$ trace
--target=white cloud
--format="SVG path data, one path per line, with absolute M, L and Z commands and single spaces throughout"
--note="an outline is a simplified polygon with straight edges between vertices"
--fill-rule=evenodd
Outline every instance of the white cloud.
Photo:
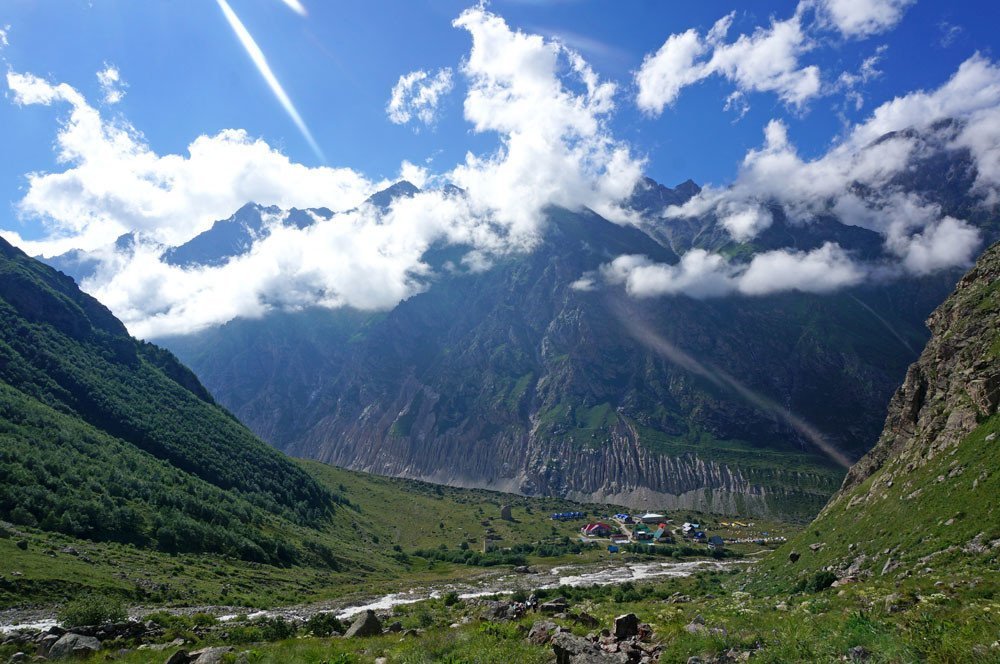
M 761 295 L 790 290 L 812 293 L 828 293 L 842 288 L 859 284 L 865 277 L 865 270 L 851 259 L 844 250 L 834 243 L 826 243 L 820 248 L 807 252 L 780 250 L 761 253 L 754 256 L 746 270 L 739 278 L 738 288 L 741 293 L 749 295 Z
M 950 23 L 946 21 L 942 21 L 938 26 L 941 33 L 939 43 L 942 48 L 948 48 L 953 45 L 962 33 L 963 29 L 961 26 Z
M 768 28 L 758 28 L 750 35 L 743 34 L 730 44 L 724 41 L 736 13 L 731 13 L 718 21 L 703 38 L 695 29 L 670 36 L 655 54 L 647 55 L 635 77 L 638 90 L 637 103 L 644 112 L 656 115 L 675 102 L 682 89 L 713 75 L 723 76 L 735 85 L 736 89 L 727 102 L 727 106 L 744 105 L 741 98 L 749 92 L 773 92 L 787 105 L 798 108 L 821 92 L 819 67 L 800 65 L 800 56 L 814 47 L 804 30 L 800 12 L 783 21 L 773 20 Z
M 862 38 L 887 31 L 895 26 L 902 18 L 906 10 L 916 0 L 816 0 L 814 4 L 821 20 L 840 31 L 842 35 L 848 38 Z M 803 0 L 803 5 L 812 5 L 812 0 Z
M 467 155 L 466 161 L 448 174 L 449 180 L 466 190 L 475 211 L 488 215 L 528 242 L 537 234 L 541 212 L 547 205 L 587 206 L 610 219 L 625 222 L 631 218 L 617 203 L 631 194 L 641 175 L 642 162 L 632 157 L 627 145 L 613 139 L 605 120 L 614 108 L 615 84 L 601 80 L 577 53 L 540 36 L 511 30 L 502 18 L 479 8 L 464 11 L 453 24 L 470 32 L 473 43 L 462 69 L 470 84 L 464 103 L 464 115 L 477 132 L 495 132 L 501 137 L 501 148 L 489 156 Z
M 756 254 L 748 264 L 732 263 L 721 255 L 698 249 L 687 251 L 676 265 L 656 263 L 644 256 L 624 255 L 601 267 L 600 272 L 606 283 L 623 285 L 629 295 L 640 298 L 682 294 L 700 299 L 736 294 L 758 296 L 787 291 L 827 293 L 860 283 L 866 277 L 866 269 L 852 260 L 842 248 L 832 242 L 809 252 L 778 250 Z
M 876 109 L 867 120 L 850 128 L 841 141 L 819 158 L 809 160 L 800 158 L 781 121 L 772 121 L 765 130 L 764 146 L 747 152 L 733 185 L 724 188 L 708 187 L 683 206 L 666 209 L 667 217 L 687 217 L 715 213 L 738 241 L 746 241 L 768 225 L 754 223 L 750 214 L 733 216 L 733 210 L 755 209 L 764 201 L 780 206 L 793 223 L 809 223 L 819 215 L 833 213 L 843 222 L 872 230 L 884 236 L 886 250 L 900 259 L 900 268 L 916 274 L 968 264 L 980 240 L 978 232 L 963 221 L 944 217 L 941 209 L 899 189 L 895 182 L 928 149 L 967 149 L 975 162 L 977 177 L 972 196 L 979 195 L 986 206 L 1000 202 L 1000 67 L 979 54 L 966 60 L 949 80 L 935 90 L 914 92 L 887 102 Z M 860 197 L 859 187 L 870 192 Z
M 855 110 L 860 110 L 864 103 L 864 97 L 858 89 L 868 83 L 881 77 L 883 72 L 877 68 L 889 46 L 881 44 L 872 55 L 864 59 L 856 73 L 848 72 L 842 72 L 837 81 L 837 86 L 844 91 L 848 100 L 853 102 Z
M 131 125 L 103 117 L 76 89 L 27 74 L 9 73 L 6 80 L 18 105 L 68 103 L 70 114 L 55 138 L 62 171 L 31 174 L 18 210 L 22 216 L 43 221 L 49 233 L 42 242 L 26 242 L 8 230 L 4 235 L 33 254 L 51 255 L 72 248 L 96 249 L 103 262 L 83 287 L 107 304 L 137 335 L 146 337 L 189 332 L 244 316 L 259 316 L 273 309 L 315 306 L 385 309 L 428 287 L 435 277 L 421 258 L 428 247 L 441 243 L 471 248 L 461 262 L 462 270 L 486 270 L 501 254 L 531 249 L 542 233 L 548 205 L 587 206 L 625 222 L 629 217 L 619 203 L 632 192 L 642 166 L 609 132 L 605 119 L 613 109 L 614 85 L 601 81 L 579 55 L 552 41 L 511 30 L 502 19 L 480 8 L 464 12 L 454 24 L 470 33 L 473 46 L 461 70 L 470 85 L 463 110 L 476 131 L 497 133 L 500 147 L 489 155 L 470 155 L 453 169 L 436 174 L 407 161 L 401 162 L 400 175 L 420 186 L 452 181 L 465 191 L 433 190 L 397 200 L 386 211 L 361 202 L 386 183 L 374 183 L 348 168 L 311 168 L 293 162 L 263 141 L 234 128 L 194 139 L 185 154 L 158 155 Z M 250 201 L 287 208 L 327 207 L 335 212 L 302 229 L 273 221 L 249 253 L 216 267 L 180 268 L 160 261 L 164 246 L 180 244 Z M 108 247 L 120 233 L 138 232 L 136 249 L 117 253 Z
M 0 49 L 9 46 L 8 34 L 11 26 L 8 24 L 0 27 Z
M 104 102 L 109 105 L 117 104 L 125 97 L 125 89 L 129 86 L 121 80 L 120 72 L 116 66 L 105 63 L 105 68 L 98 72 L 97 76 L 102 93 Z
M 442 98 L 452 91 L 453 85 L 451 68 L 442 68 L 432 75 L 422 70 L 417 70 L 401 76 L 392 90 L 390 99 L 385 110 L 391 122 L 398 124 L 405 124 L 415 119 L 426 125 L 431 125 L 435 122 L 439 104 Z
M 696 30 L 690 29 L 683 33 L 671 35 L 655 54 L 647 54 L 635 78 L 638 89 L 637 102 L 639 108 L 649 113 L 660 114 L 665 107 L 673 104 L 679 96 L 682 89 L 709 76 L 706 63 L 698 62 L 709 48 Z
M 647 297 L 683 293 L 696 298 L 715 297 L 729 294 L 736 289 L 735 269 L 721 256 L 696 248 L 684 254 L 677 265 L 655 263 L 644 256 L 634 255 L 622 255 L 601 267 L 600 272 L 605 281 L 614 284 L 623 284 L 628 294 L 634 297 Z
M 926 274 L 957 265 L 971 264 L 982 241 L 978 231 L 963 221 L 947 216 L 926 226 L 922 232 L 907 238 L 904 244 L 899 248 L 905 268 L 910 272 L 916 274 Z
M 122 233 L 136 231 L 164 244 L 179 244 L 208 228 L 216 219 L 225 218 L 249 200 L 287 207 L 325 206 L 335 210 L 349 209 L 363 200 L 376 186 L 350 169 L 310 168 L 291 162 L 286 156 L 240 130 L 224 130 L 213 136 L 199 136 L 188 147 L 188 155 L 154 153 L 131 125 L 105 119 L 77 90 L 65 84 L 54 85 L 32 75 L 9 72 L 6 80 L 18 105 L 69 103 L 71 111 L 56 137 L 57 159 L 67 168 L 60 172 L 28 174 L 28 191 L 18 204 L 19 214 L 44 221 L 50 234 L 44 241 L 25 242 L 11 233 L 6 234 L 32 254 L 54 255 L 72 248 L 95 249 L 109 243 Z

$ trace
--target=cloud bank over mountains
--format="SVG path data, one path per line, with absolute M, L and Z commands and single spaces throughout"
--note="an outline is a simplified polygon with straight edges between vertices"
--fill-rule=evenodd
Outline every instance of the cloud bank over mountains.
M 431 246 L 461 246 L 466 254 L 458 269 L 481 271 L 506 254 L 533 250 L 544 232 L 547 206 L 591 209 L 616 223 L 639 225 L 713 214 L 735 241 L 749 241 L 774 222 L 771 207 L 779 204 L 791 222 L 805 224 L 825 213 L 881 234 L 893 265 L 865 266 L 834 242 L 809 252 L 778 250 L 759 253 L 741 264 L 699 249 L 687 252 L 677 265 L 657 264 L 642 256 L 613 256 L 597 275 L 584 275 L 577 287 L 622 286 L 629 295 L 758 296 L 785 290 L 826 293 L 890 273 L 924 274 L 970 261 L 980 242 L 978 230 L 891 184 L 918 157 L 925 144 L 905 131 L 914 128 L 946 147 L 970 150 L 979 174 L 974 193 L 988 206 L 1000 199 L 1000 68 L 983 55 L 973 56 L 938 90 L 915 92 L 883 104 L 818 159 L 800 158 L 780 119 L 767 124 L 763 146 L 748 151 L 733 184 L 707 188 L 684 205 L 663 210 L 661 219 L 645 219 L 624 205 L 642 176 L 644 157 L 612 133 L 609 121 L 618 104 L 633 103 L 652 115 L 664 111 L 690 84 L 716 74 L 736 86 L 729 103 L 738 104 L 750 92 L 766 92 L 800 110 L 824 91 L 823 73 L 802 61 L 819 30 L 833 31 L 843 39 L 861 39 L 889 29 L 904 16 L 908 0 L 801 0 L 794 16 L 729 40 L 734 15 L 723 17 L 704 36 L 694 30 L 671 36 L 637 71 L 635 98 L 599 75 L 578 53 L 559 42 L 517 30 L 481 6 L 464 11 L 452 24 L 470 35 L 471 48 L 456 68 L 402 74 L 385 109 L 391 122 L 433 124 L 452 89 L 463 89 L 463 116 L 474 132 L 497 136 L 497 147 L 437 173 L 404 161 L 399 174 L 424 190 L 383 208 L 364 201 L 388 185 L 347 167 L 304 166 L 239 128 L 196 137 L 183 154 L 157 154 L 126 119 L 98 109 L 72 86 L 13 71 L 5 77 L 13 102 L 24 106 L 66 104 L 70 112 L 55 136 L 59 171 L 30 173 L 18 214 L 45 223 L 46 239 L 29 242 L 10 229 L 1 233 L 33 255 L 53 256 L 74 249 L 89 251 L 101 262 L 83 287 L 107 304 L 140 337 L 181 334 L 274 310 L 315 306 L 385 309 L 431 286 L 435 274 L 423 257 Z M 216 267 L 181 267 L 163 261 L 164 249 L 187 241 L 250 201 L 282 208 L 329 208 L 302 228 L 273 215 L 250 251 Z M 99 74 L 108 106 L 126 88 L 119 71 L 109 66 Z M 127 248 L 115 247 L 115 239 L 131 232 L 137 241 Z M 883 193 L 860 197 L 858 184 Z M 877 143 L 877 139 L 892 131 L 903 133 Z
M 604 119 L 614 108 L 615 84 L 602 81 L 577 54 L 552 41 L 510 29 L 503 19 L 479 7 L 464 12 L 453 24 L 471 34 L 472 47 L 460 70 L 469 83 L 463 112 L 475 131 L 497 134 L 500 146 L 491 154 L 471 155 L 449 172 L 432 175 L 405 161 L 400 173 L 423 180 L 432 188 L 381 209 L 363 201 L 389 182 L 374 182 L 350 168 L 309 167 L 295 163 L 261 140 L 233 128 L 193 140 L 186 155 L 154 153 L 137 129 L 118 118 L 107 118 L 70 85 L 50 83 L 31 74 L 9 73 L 6 81 L 18 105 L 68 103 L 71 112 L 57 134 L 58 161 L 67 167 L 63 172 L 29 174 L 27 193 L 18 205 L 20 214 L 43 220 L 50 234 L 44 241 L 30 242 L 7 230 L 4 235 L 30 253 L 51 256 L 76 248 L 95 252 L 103 261 L 83 286 L 118 314 L 134 334 L 145 337 L 191 332 L 241 316 L 259 316 L 276 307 L 341 306 L 384 310 L 427 286 L 430 269 L 421 258 L 433 243 L 468 246 L 465 269 L 485 269 L 494 257 L 514 251 L 531 251 L 543 228 L 545 206 L 589 206 L 616 220 L 629 217 L 618 203 L 632 191 L 643 169 L 628 147 L 611 136 Z M 301 229 L 274 223 L 247 255 L 237 257 L 220 267 L 178 267 L 161 261 L 164 248 L 185 242 L 249 201 L 286 208 L 326 207 L 335 213 Z M 433 95 L 418 93 L 399 108 L 419 117 Z M 129 231 L 137 235 L 134 249 L 115 250 L 114 239 Z M 459 186 L 465 193 L 438 187 L 446 182 Z

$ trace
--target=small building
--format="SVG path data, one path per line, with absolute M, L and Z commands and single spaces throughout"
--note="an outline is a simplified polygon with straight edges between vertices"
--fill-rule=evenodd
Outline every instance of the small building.
M 613 519 L 623 524 L 632 524 L 633 520 L 631 516 L 624 513 L 614 514 Z
M 610 537 L 613 544 L 617 544 L 619 545 L 623 544 L 627 544 L 629 540 L 628 536 L 621 533 L 613 534 Z
M 639 523 L 641 524 L 636 525 L 632 534 L 634 540 L 639 541 L 648 541 L 653 539 L 653 534 L 647 525 Z
M 708 541 L 709 546 L 715 549 L 720 549 L 724 548 L 724 541 L 722 537 L 717 535 L 711 536 Z
M 612 533 L 612 529 L 609 525 L 602 523 L 592 523 L 581 528 L 582 534 L 588 537 L 604 537 L 609 535 Z
M 658 524 L 664 521 L 667 518 L 663 515 L 654 513 L 646 513 L 640 517 L 641 521 L 648 524 Z
M 608 547 L 608 552 L 614 554 L 612 553 L 617 553 L 619 552 L 619 548 L 618 546 L 614 544 L 610 544 Z

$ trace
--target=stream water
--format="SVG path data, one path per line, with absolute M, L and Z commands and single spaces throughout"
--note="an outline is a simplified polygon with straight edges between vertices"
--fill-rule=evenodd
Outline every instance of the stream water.
M 667 560 L 654 562 L 623 562 L 563 566 L 528 574 L 505 572 L 478 582 L 465 584 L 459 583 L 413 589 L 355 602 L 338 601 L 261 611 L 240 610 L 236 607 L 197 607 L 183 612 L 203 611 L 214 614 L 222 621 L 234 620 L 238 615 L 248 615 L 252 618 L 270 616 L 302 620 L 316 614 L 333 612 L 344 621 L 366 610 L 387 611 L 397 606 L 416 603 L 454 591 L 461 599 L 510 594 L 520 589 L 553 588 L 619 584 L 661 577 L 685 577 L 700 571 L 725 570 L 751 561 L 747 560 L 726 561 L 706 560 L 682 561 Z M 54 616 L 49 612 L 22 612 L 12 611 L 0 611 L 0 633 L 22 630 L 42 630 L 57 624 Z M 153 609 L 136 610 L 133 617 L 140 617 Z

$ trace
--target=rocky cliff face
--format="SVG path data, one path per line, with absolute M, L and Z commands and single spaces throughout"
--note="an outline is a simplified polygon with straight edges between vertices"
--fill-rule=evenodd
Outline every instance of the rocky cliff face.
M 1000 245 L 994 245 L 959 283 L 954 293 L 930 316 L 928 323 L 932 336 L 917 362 L 910 367 L 903 383 L 891 400 L 884 430 L 876 446 L 851 468 L 831 506 L 853 493 L 856 488 L 871 479 L 870 492 L 851 497 L 854 502 L 867 502 L 880 486 L 901 482 L 910 485 L 907 476 L 940 456 L 950 454 L 980 423 L 994 415 L 1000 402 Z
M 876 446 L 851 468 L 840 490 L 806 530 L 760 566 L 752 581 L 766 587 L 800 585 L 819 571 L 833 572 L 844 584 L 872 577 L 898 582 L 912 575 L 948 574 L 950 579 L 977 579 L 984 569 L 995 570 L 1000 562 L 1000 402 L 1000 243 L 992 246 L 927 321 L 933 335 L 891 400 L 883 432 Z

